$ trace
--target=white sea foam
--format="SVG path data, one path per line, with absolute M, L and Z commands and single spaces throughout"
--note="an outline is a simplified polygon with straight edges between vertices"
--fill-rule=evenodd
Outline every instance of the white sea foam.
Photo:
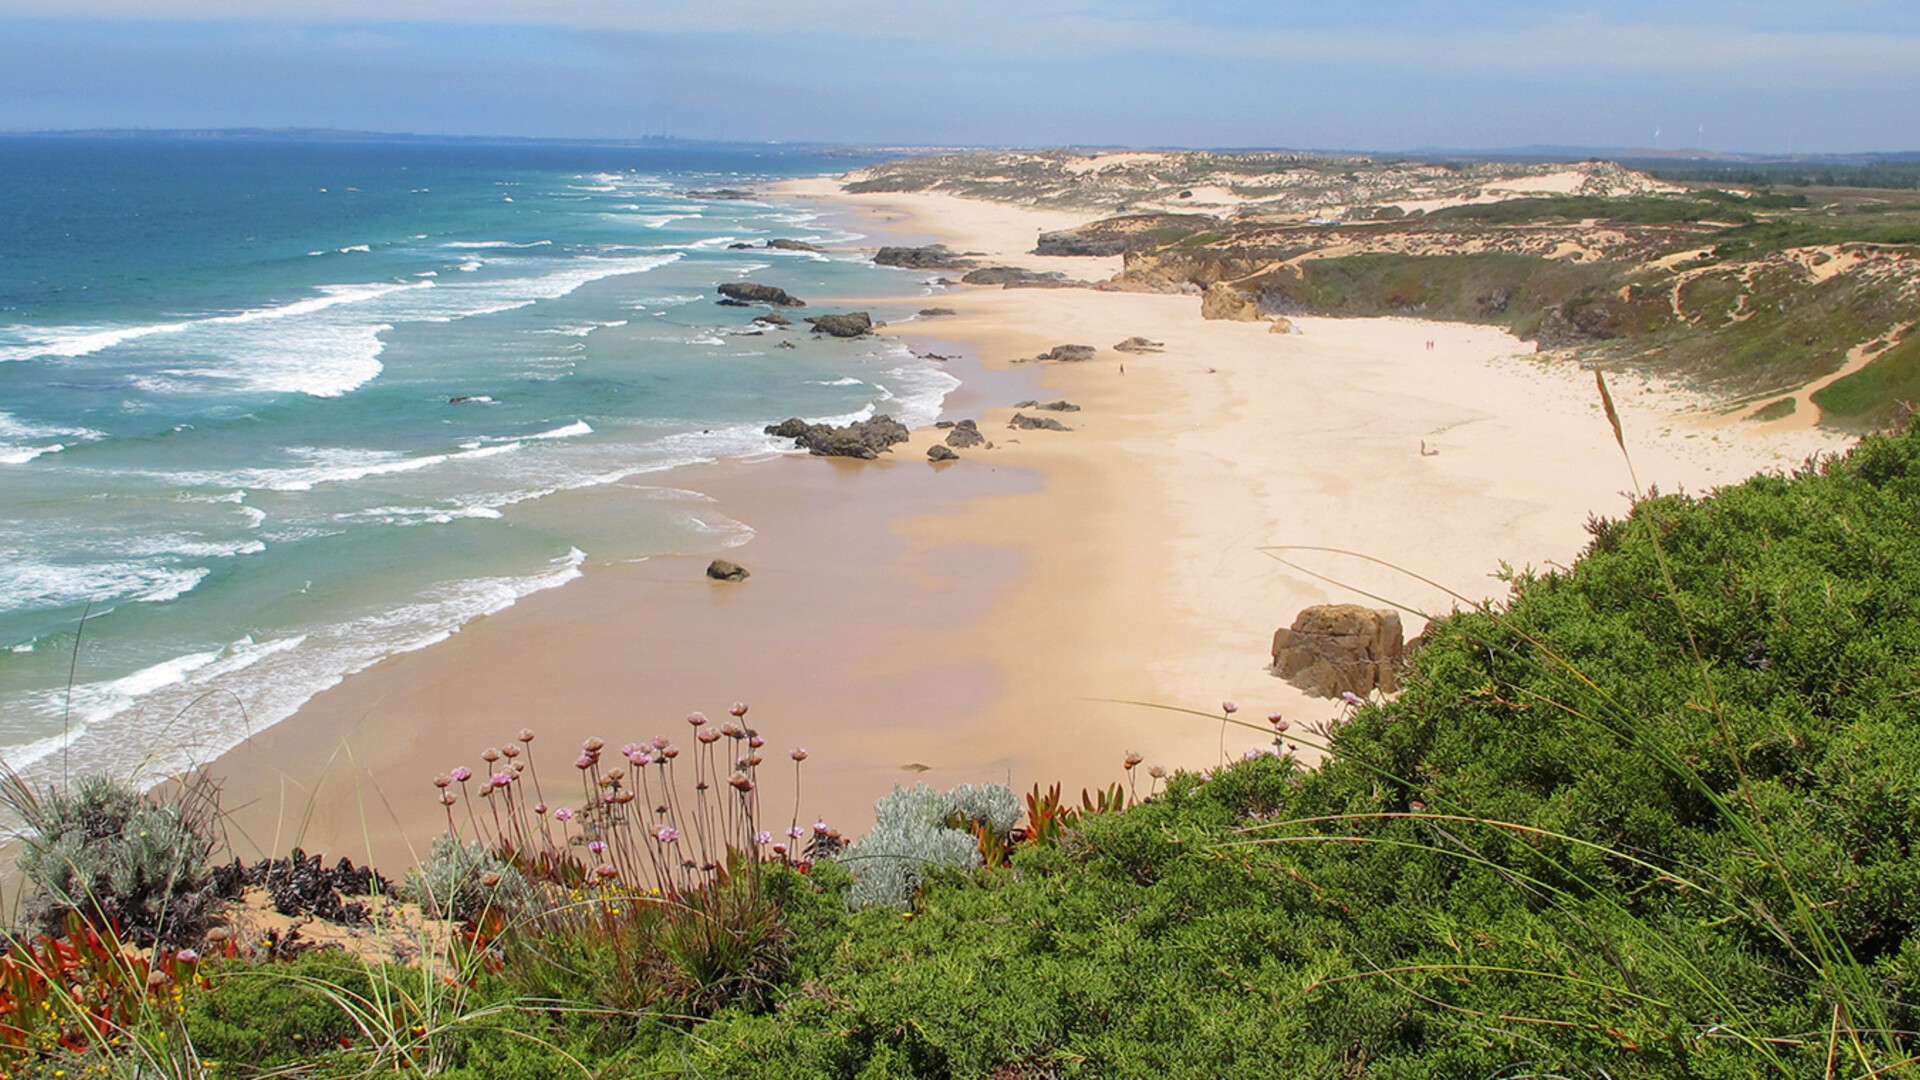
M 443 248 L 454 249 L 520 249 L 550 246 L 554 243 L 550 238 L 522 243 L 500 240 L 447 242 L 439 245 Z
M 371 249 L 369 244 L 362 244 L 350 245 L 337 249 L 339 253 L 347 254 L 350 253 L 370 253 Z
M 45 610 L 90 602 L 100 603 L 111 601 L 160 602 L 177 598 L 195 588 L 210 572 L 205 567 L 179 567 L 129 561 L 107 561 L 87 563 L 54 563 L 17 556 L 0 561 L 0 610 L 15 611 Z
M 0 447 L 0 465 L 16 465 L 25 464 L 45 454 L 57 453 L 65 449 L 65 445 L 56 443 L 37 447 Z
M 481 260 L 465 260 L 456 267 L 457 271 L 468 273 L 476 272 L 481 269 L 484 264 Z
M 151 476 L 158 482 L 179 486 L 237 487 L 281 491 L 308 491 L 319 485 L 418 471 L 452 462 L 490 457 L 520 449 L 518 441 L 455 452 L 411 456 L 395 452 L 353 448 L 289 447 L 285 452 L 301 463 L 282 467 L 259 467 L 221 471 L 183 471 L 138 474 Z
M 864 380 L 851 377 L 845 377 L 839 379 L 820 381 L 811 381 L 809 385 L 830 386 L 847 386 L 866 385 Z
M 20 360 L 46 357 L 71 358 L 89 355 L 150 336 L 225 327 L 240 326 L 311 315 L 337 306 L 367 303 L 398 291 L 431 288 L 432 282 L 402 283 L 385 282 L 320 286 L 320 295 L 292 302 L 245 310 L 237 313 L 169 322 L 117 327 L 10 327 L 8 336 L 26 336 L 32 340 L 0 347 L 0 360 Z
M 527 437 L 531 439 L 547 440 L 571 438 L 593 433 L 593 428 L 584 421 L 576 421 L 568 425 Z

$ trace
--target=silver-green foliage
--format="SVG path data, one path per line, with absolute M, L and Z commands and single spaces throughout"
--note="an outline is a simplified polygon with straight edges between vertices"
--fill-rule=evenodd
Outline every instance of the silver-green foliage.
M 16 775 L 8 774 L 0 794 L 25 823 L 18 866 L 32 889 L 22 912 L 45 932 L 59 933 L 73 914 L 139 943 L 185 944 L 205 931 L 216 896 L 209 865 L 213 845 L 210 794 L 189 782 L 176 799 L 162 803 L 143 796 L 126 782 L 103 776 L 84 777 L 67 790 L 49 789 L 37 793 Z
M 1018 798 L 1004 785 L 963 785 L 952 792 L 938 792 L 922 782 L 911 789 L 898 788 L 877 802 L 874 829 L 839 855 L 856 877 L 846 900 L 853 909 L 880 904 L 906 910 L 930 868 L 972 869 L 982 864 L 978 840 L 964 825 L 981 824 L 1004 836 L 1019 820 L 1021 810 Z
M 532 907 L 537 894 L 519 871 L 477 842 L 463 844 L 452 833 L 443 833 L 433 841 L 428 856 L 420 865 L 408 871 L 399 891 L 402 898 L 418 903 L 429 917 L 470 921 L 487 912 L 509 915 L 522 914 Z

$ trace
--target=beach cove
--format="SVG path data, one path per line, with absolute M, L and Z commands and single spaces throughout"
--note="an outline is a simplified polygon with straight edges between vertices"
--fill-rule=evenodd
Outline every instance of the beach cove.
M 243 857 L 303 847 L 392 864 L 445 825 L 429 778 L 533 727 L 544 767 L 558 772 L 588 734 L 616 743 L 675 731 L 684 713 L 745 701 L 773 750 L 810 749 L 800 813 L 864 832 L 873 801 L 897 783 L 1099 786 L 1119 780 L 1124 752 L 1170 767 L 1210 767 L 1223 753 L 1220 725 L 1168 709 L 1214 714 L 1226 700 L 1254 718 L 1278 711 L 1298 724 L 1331 717 L 1338 705 L 1304 696 L 1266 671 L 1268 641 L 1304 605 L 1385 597 L 1413 612 L 1444 613 L 1453 598 L 1399 570 L 1333 551 L 1271 552 L 1272 547 L 1339 549 L 1391 563 L 1475 599 L 1503 596 L 1498 568 L 1563 566 L 1583 547 L 1588 514 L 1621 515 L 1631 483 L 1588 373 L 1544 357 L 1497 328 L 1402 320 L 1297 320 L 1298 334 L 1270 334 L 1267 322 L 1202 321 L 1194 295 L 958 286 L 926 299 L 955 316 L 895 320 L 885 331 L 922 353 L 956 354 L 946 419 L 976 418 L 993 447 L 935 467 L 924 453 L 943 433 L 927 427 L 878 463 L 792 458 L 707 465 L 673 473 L 672 484 L 755 530 L 752 541 L 726 554 L 754 572 L 744 584 L 710 583 L 701 572 L 716 550 L 583 568 L 583 578 L 473 622 L 446 641 L 357 673 L 216 762 Z M 831 181 L 780 184 L 771 194 L 908 243 L 942 242 L 987 264 L 1024 266 L 1099 281 L 1119 260 L 1027 256 L 1036 235 L 1082 218 L 946 196 L 847 196 Z M 1848 443 L 1823 431 L 1766 434 L 1710 424 L 1695 397 L 1625 380 L 1613 385 L 1640 484 L 1696 492 Z M 1008 430 L 1016 401 L 1066 399 L 1081 410 L 1056 414 L 1072 431 Z M 632 490 L 568 492 L 572 513 L 616 512 Z M 1098 347 L 1084 363 L 1013 363 L 1067 342 Z M 1134 335 L 1162 343 L 1160 352 L 1126 355 L 1109 347 Z M 823 312 L 860 308 L 868 297 L 808 297 Z M 1250 731 L 1223 740 L 1229 756 L 1260 743 Z M 768 806 L 792 799 L 773 773 L 766 783 Z

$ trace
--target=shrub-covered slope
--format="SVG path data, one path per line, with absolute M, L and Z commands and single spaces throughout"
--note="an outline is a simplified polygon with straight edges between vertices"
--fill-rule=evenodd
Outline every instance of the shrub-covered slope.
M 1090 817 L 1068 844 L 1024 853 L 1011 869 L 933 885 L 912 918 L 884 910 L 809 925 L 803 986 L 772 1016 L 733 1019 L 701 1032 L 721 1070 L 835 1076 L 1492 1076 L 1515 1070 L 1591 1076 L 1822 1075 L 1836 1034 L 1839 1075 L 1857 1076 L 1911 1054 L 1912 1029 L 1920 871 L 1910 849 L 1920 822 L 1920 437 L 1872 438 L 1846 460 L 1785 477 L 1761 477 L 1704 499 L 1670 496 L 1643 501 L 1627 521 L 1595 523 L 1593 547 L 1570 573 L 1520 578 L 1504 611 L 1458 615 L 1437 624 L 1400 701 L 1365 709 L 1335 732 L 1336 760 L 1315 772 L 1270 757 L 1176 784 L 1165 795 L 1122 814 Z
M 1914 1073 L 1920 969 L 1920 860 L 1920 434 L 1872 437 L 1847 457 L 1729 487 L 1709 497 L 1651 496 L 1622 521 L 1594 521 L 1592 546 L 1569 572 L 1515 577 L 1506 603 L 1435 621 L 1399 699 L 1350 710 L 1327 729 L 1333 757 L 1317 770 L 1273 753 L 1172 780 L 1148 801 L 1016 847 L 1008 866 L 926 872 L 911 908 L 848 909 L 846 868 L 823 861 L 809 874 L 770 868 L 764 897 L 782 912 L 785 959 L 732 1001 L 654 1010 L 622 982 L 658 963 L 637 947 L 545 949 L 555 967 L 510 948 L 442 1038 L 441 1067 L 449 1076 L 1068 1077 L 1867 1077 Z M 286 993 L 234 995 L 219 975 L 187 1026 L 221 1075 L 289 1059 Z M 350 1055 L 304 1059 L 323 1076 L 365 1063 Z

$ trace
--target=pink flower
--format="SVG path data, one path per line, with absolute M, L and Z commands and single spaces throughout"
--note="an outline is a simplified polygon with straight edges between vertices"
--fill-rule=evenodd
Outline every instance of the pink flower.
M 494 774 L 491 778 L 491 783 L 496 787 L 507 787 L 514 781 L 515 777 L 512 773 L 503 772 Z
M 595 869 L 595 874 L 602 879 L 612 879 L 618 875 L 618 871 L 612 865 L 603 865 Z
M 589 851 L 595 854 L 599 854 L 605 851 L 607 846 L 603 841 L 597 840 L 593 840 L 587 846 Z
M 434 778 L 433 783 L 437 788 L 446 788 L 453 782 L 449 776 L 442 774 Z
M 697 740 L 703 744 L 710 744 L 718 741 L 722 736 L 722 732 L 709 728 L 698 731 Z
M 829 828 L 827 824 L 824 820 L 817 820 L 813 826 L 813 832 L 817 835 L 823 836 L 829 833 Z
M 785 856 L 787 852 L 787 845 L 779 843 L 772 845 L 772 850 L 776 855 Z
M 695 727 L 699 727 L 708 723 L 708 718 L 702 713 L 697 711 L 689 714 L 686 718 L 687 723 Z
M 665 748 L 669 745 L 669 740 L 664 735 L 656 735 L 651 740 L 652 747 L 656 750 L 661 750 Z
M 1224 701 L 1221 707 L 1223 712 L 1230 715 L 1238 711 L 1238 705 L 1231 701 Z
M 1342 691 L 1341 695 L 1341 700 L 1346 704 L 1356 708 L 1362 706 L 1365 702 L 1362 698 L 1350 691 Z
M 490 763 L 499 760 L 502 755 L 498 748 L 489 747 L 481 755 L 482 759 Z
M 765 745 L 765 740 L 756 734 L 749 737 L 748 744 L 751 748 L 759 749 Z
M 569 821 L 575 818 L 576 812 L 568 807 L 562 807 L 554 810 L 553 815 L 556 820 L 563 822 Z
M 773 835 L 770 831 L 764 830 L 760 830 L 755 833 L 754 838 L 756 845 L 764 846 L 772 842 Z
M 520 742 L 525 743 L 531 742 L 535 737 L 535 732 L 529 728 L 524 728 L 519 731 L 518 736 Z
M 749 707 L 746 703 L 740 702 L 735 702 L 729 710 L 730 714 L 737 718 L 742 717 L 749 711 Z
M 182 963 L 191 964 L 198 963 L 200 959 L 200 955 L 194 950 L 190 948 L 182 948 L 175 954 L 176 960 Z
M 793 839 L 797 840 L 803 838 L 806 834 L 805 828 L 796 824 L 792 826 L 786 831 L 786 835 Z
M 536 802 L 532 808 L 533 812 L 537 815 L 544 815 L 548 812 L 548 808 L 543 802 Z
M 790 757 L 796 762 L 803 762 L 808 758 L 809 754 L 807 750 L 803 748 L 796 748 L 790 752 Z
M 583 752 L 577 759 L 575 763 L 575 767 L 580 770 L 584 771 L 592 768 L 595 763 L 593 757 Z
M 473 775 L 472 771 L 464 767 L 455 767 L 449 774 L 452 780 L 462 783 L 469 781 Z
M 676 829 L 669 827 L 663 827 L 654 832 L 654 836 L 657 841 L 663 844 L 669 844 L 677 841 L 680 834 Z

